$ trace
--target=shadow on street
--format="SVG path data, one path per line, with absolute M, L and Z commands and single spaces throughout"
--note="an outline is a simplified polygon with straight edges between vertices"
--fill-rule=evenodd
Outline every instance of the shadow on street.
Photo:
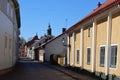
M 16 65 L 13 71 L 10 72 L 4 75 L 0 76 L 0 80 L 99 80 L 97 79 L 92 79 L 91 77 L 83 75 L 81 75 L 72 71 L 63 69 L 63 68 L 53 65 L 51 65 L 48 63 L 43 63 L 38 61 L 34 61 L 28 58 L 21 58 L 17 64 Z

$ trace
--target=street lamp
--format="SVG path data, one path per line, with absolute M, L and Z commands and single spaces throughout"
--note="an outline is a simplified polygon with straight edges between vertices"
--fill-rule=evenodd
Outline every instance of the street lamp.
M 70 44 L 66 44 L 65 42 L 66 42 L 65 38 L 62 38 L 62 42 L 63 46 L 70 47 Z

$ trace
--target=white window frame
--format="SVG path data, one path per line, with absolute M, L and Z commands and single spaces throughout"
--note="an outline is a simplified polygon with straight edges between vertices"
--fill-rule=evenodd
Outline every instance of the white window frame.
M 86 52 L 87 56 L 86 61 L 87 65 L 90 65 L 91 65 L 91 47 L 88 47 L 87 47 Z M 88 53 L 87 52 L 88 48 L 90 49 L 90 63 L 88 64 Z
M 99 67 L 105 67 L 105 59 L 106 49 L 106 45 L 100 45 L 99 49 L 102 47 L 105 47 L 105 51 L 104 58 L 104 66 L 100 66 L 100 54 L 101 56 L 100 49 L 99 52 L 99 58 L 98 62 L 99 60 L 98 64 L 99 62 Z
M 112 69 L 117 69 L 118 65 L 118 56 L 119 52 L 118 54 L 119 49 L 118 51 L 119 47 L 118 44 L 111 44 L 110 49 L 110 57 L 109 68 Z M 117 46 L 117 56 L 116 65 L 117 66 L 113 67 L 110 66 L 111 62 L 111 47 L 113 46 Z

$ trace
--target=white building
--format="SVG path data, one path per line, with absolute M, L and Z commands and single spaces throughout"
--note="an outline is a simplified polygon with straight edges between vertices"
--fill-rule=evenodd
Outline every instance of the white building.
M 25 44 L 26 49 L 25 47 L 26 52 L 26 54 L 25 52 L 26 57 L 30 58 L 34 60 L 34 49 L 36 42 L 40 41 L 39 40 L 38 35 L 37 37 L 37 33 L 32 39 Z
M 65 35 L 64 33 L 54 38 L 43 44 L 36 48 L 35 49 L 35 53 L 38 57 L 37 58 L 41 61 L 45 61 L 43 60 L 47 61 L 50 61 L 50 57 L 52 54 L 56 54 L 60 55 L 64 57 L 66 57 L 67 53 L 67 45 L 66 47 L 67 42 L 67 38 L 66 33 Z M 63 45 L 62 41 L 63 41 L 64 38 L 65 43 L 64 44 L 66 45 Z
M 13 67 L 17 60 L 18 46 L 19 45 L 18 40 L 18 36 L 20 32 L 19 33 L 20 23 L 20 18 L 19 5 L 17 0 L 0 0 L 0 74 L 5 73 L 5 71 L 8 71 Z
M 60 35 L 52 39 L 52 40 L 45 44 L 45 59 L 46 61 L 50 61 L 50 55 L 53 54 L 58 54 L 65 57 L 67 53 L 67 47 L 62 44 L 62 40 L 64 39 L 65 40 L 65 44 L 67 44 L 66 40 L 67 42 L 66 38 L 67 40 L 66 35 L 66 33 L 65 35 L 64 33 Z
M 47 40 L 49 41 L 44 40 L 47 41 L 43 43 L 34 49 L 35 51 L 35 55 L 36 59 L 43 62 L 45 60 L 46 61 L 50 61 L 50 56 L 53 54 L 61 55 L 60 56 L 65 58 L 65 61 L 68 61 L 66 60 L 67 56 L 67 49 L 69 46 L 67 44 L 67 35 L 65 33 L 66 28 L 63 28 L 62 31 L 63 33 L 56 37 L 54 37 L 51 39 L 49 39 L 49 37 L 47 37 L 48 39 Z M 49 36 L 49 26 L 48 28 L 48 34 Z M 64 40 L 64 45 L 63 43 Z

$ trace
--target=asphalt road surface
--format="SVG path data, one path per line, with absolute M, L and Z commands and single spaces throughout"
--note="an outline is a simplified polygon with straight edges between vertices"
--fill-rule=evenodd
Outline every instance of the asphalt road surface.
M 30 61 L 24 60 L 26 61 L 19 61 L 16 66 L 14 70 L 4 75 L 0 76 L 0 80 L 99 80 L 97 79 L 93 79 L 92 77 L 84 75 L 79 74 L 70 70 L 63 69 L 63 68 L 52 65 L 51 65 L 48 63 L 43 63 L 36 61 L 32 61 L 28 60 Z

